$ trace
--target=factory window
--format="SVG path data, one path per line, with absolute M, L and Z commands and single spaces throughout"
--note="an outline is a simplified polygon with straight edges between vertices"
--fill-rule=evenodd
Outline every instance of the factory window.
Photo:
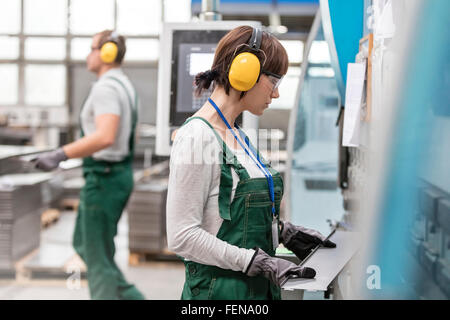
M 90 51 L 92 40 L 91 38 L 73 38 L 71 42 L 71 51 L 70 55 L 72 60 L 85 60 Z
M 335 74 L 333 69 L 329 67 L 312 67 L 308 69 L 308 75 L 312 77 L 319 77 L 330 78 L 334 78 Z
M 127 46 L 127 50 L 125 58 L 128 61 L 137 61 L 154 60 L 158 60 L 159 48 L 159 41 L 155 39 L 130 39 L 126 41 Z
M 74 87 L 68 80 L 68 69 L 81 62 L 84 64 L 91 47 L 92 37 L 95 33 L 107 29 L 116 29 L 127 37 L 126 65 L 129 60 L 134 67 L 141 66 L 154 69 L 155 65 L 148 62 L 158 61 L 159 35 L 164 11 L 164 18 L 170 18 L 170 22 L 181 22 L 190 20 L 190 1 L 186 0 L 69 0 L 9 0 L 0 2 L 0 65 L 0 76 L 8 80 L 0 85 L 0 107 L 13 105 L 28 106 L 68 106 L 67 91 Z
M 19 56 L 19 38 L 15 37 L 4 36 L 0 36 L 0 59 L 17 59 Z
M 287 73 L 283 79 L 281 84 L 279 88 L 279 92 L 280 98 L 272 100 L 271 108 L 290 109 L 294 105 L 300 77 L 301 72 L 301 68 L 299 67 L 290 66 Z
M 95 34 L 95 33 L 105 29 L 114 29 L 114 20 L 115 4 L 113 0 L 98 0 L 94 1 L 88 0 L 72 0 L 70 7 L 70 31 L 72 34 L 89 35 Z
M 303 60 L 303 54 L 304 44 L 302 41 L 290 40 L 281 40 L 280 42 L 286 50 L 289 58 L 289 62 L 292 63 L 301 63 Z
M 63 105 L 65 104 L 66 80 L 66 69 L 64 65 L 48 65 L 28 64 L 25 68 L 25 103 L 29 105 L 54 106 Z
M 161 1 L 157 0 L 147 1 L 149 0 L 117 0 L 117 31 L 122 34 L 127 35 L 155 35 L 159 34 L 161 21 Z
M 303 41 L 297 40 L 280 40 L 281 43 L 286 50 L 288 55 L 289 61 L 289 66 L 287 74 L 284 77 L 279 87 L 279 93 L 280 97 L 272 100 L 271 108 L 276 109 L 291 109 L 295 103 L 296 95 L 298 88 L 301 70 L 301 64 L 303 60 L 303 55 L 304 45 Z
M 187 0 L 179 1 L 181 0 L 164 0 L 164 22 L 189 22 L 191 18 L 191 1 Z
M 12 105 L 17 103 L 18 99 L 18 68 L 17 64 L 0 64 L 0 75 L 1 79 L 7 79 L 7 81 L 0 81 L 0 104 Z
M 24 33 L 28 34 L 51 35 L 64 35 L 67 31 L 67 0 L 24 0 Z
M 135 39 L 131 38 L 126 40 L 127 50 L 125 57 L 125 61 L 154 61 L 158 59 L 159 49 L 159 41 L 156 39 Z M 84 61 L 89 53 L 92 40 L 91 38 L 74 38 L 71 42 L 71 59 L 78 61 Z
M 0 33 L 9 34 L 16 34 L 20 32 L 21 20 L 21 0 L 10 0 L 6 1 L 0 1 Z
M 310 51 L 309 58 L 309 63 L 315 63 L 319 64 L 324 63 L 329 64 L 330 62 L 330 56 L 328 46 L 326 42 L 327 41 L 314 41 L 312 44 Z
M 47 38 L 35 37 L 26 39 L 25 44 L 25 59 L 44 60 L 61 60 L 65 59 L 66 55 L 66 43 L 65 39 L 61 38 Z

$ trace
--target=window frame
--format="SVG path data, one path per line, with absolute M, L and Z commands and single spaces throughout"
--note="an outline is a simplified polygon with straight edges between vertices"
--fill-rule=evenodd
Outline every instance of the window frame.
M 71 96 L 71 76 L 70 71 L 73 66 L 82 65 L 86 64 L 85 60 L 76 60 L 71 57 L 72 40 L 75 38 L 86 38 L 91 39 L 94 34 L 80 34 L 72 33 L 70 29 L 70 7 L 72 0 L 67 0 L 66 4 L 67 8 L 66 12 L 67 16 L 66 32 L 63 34 L 31 34 L 25 33 L 25 0 L 20 0 L 20 29 L 18 33 L 8 33 L 0 32 L 0 36 L 5 36 L 18 38 L 19 42 L 19 54 L 17 58 L 11 59 L 0 59 L 0 64 L 17 64 L 18 68 L 17 99 L 17 103 L 13 104 L 1 103 L 0 107 L 18 107 L 59 108 L 66 108 L 70 114 L 72 107 L 70 106 Z M 26 104 L 25 101 L 26 92 L 25 69 L 28 64 L 49 65 L 63 65 L 66 71 L 65 76 L 65 100 L 63 104 L 59 105 Z M 32 38 L 54 38 L 65 39 L 65 57 L 62 59 L 35 59 L 25 58 L 25 44 L 26 40 Z M 124 66 L 158 67 L 158 55 L 156 59 L 148 60 L 139 60 L 125 61 Z M 126 39 L 150 39 L 157 40 L 159 46 L 159 34 L 154 35 L 126 35 Z M 118 0 L 113 0 L 114 6 L 114 28 L 117 29 L 118 7 Z M 161 13 L 160 17 L 164 20 L 164 0 L 158 0 L 160 3 Z

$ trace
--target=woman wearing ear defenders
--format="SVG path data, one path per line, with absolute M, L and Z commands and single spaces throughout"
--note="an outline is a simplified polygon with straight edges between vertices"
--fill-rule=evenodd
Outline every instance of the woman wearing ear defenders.
M 198 95 L 214 83 L 214 90 L 207 102 L 177 131 L 172 148 L 167 205 L 167 229 L 169 249 L 183 258 L 186 269 L 186 279 L 181 299 L 280 299 L 280 285 L 289 276 L 314 278 L 316 273 L 313 269 L 299 266 L 286 260 L 274 257 L 279 241 L 303 259 L 316 244 L 334 245 L 316 231 L 279 221 L 280 204 L 283 193 L 283 182 L 281 177 L 261 156 L 234 120 L 245 110 L 260 116 L 273 100 L 279 97 L 278 86 L 288 67 L 288 58 L 285 50 L 278 40 L 266 32 L 247 26 L 242 26 L 232 30 L 223 37 L 218 44 L 211 70 L 198 74 L 195 80 Z

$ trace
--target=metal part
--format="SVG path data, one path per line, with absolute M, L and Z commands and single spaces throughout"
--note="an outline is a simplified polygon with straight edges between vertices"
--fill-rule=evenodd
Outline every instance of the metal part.
M 62 176 L 54 173 L 38 172 L 29 161 L 35 154 L 48 151 L 48 149 L 28 146 L 11 146 L 0 145 L 0 268 L 2 272 L 14 269 L 14 263 L 32 250 L 38 247 L 40 243 L 40 238 L 41 212 L 62 194 Z
M 334 288 L 331 284 L 324 293 L 324 299 L 330 299 L 330 295 L 332 295 L 334 290 Z
M 327 291 L 331 283 L 333 282 L 357 251 L 360 245 L 358 241 L 355 241 L 357 234 L 353 232 L 347 232 L 336 230 L 330 235 L 329 239 L 337 244 L 337 247 L 332 249 L 328 248 L 317 247 L 309 256 L 302 261 L 301 266 L 308 267 L 315 269 L 317 273 L 316 277 L 313 279 L 293 278 L 288 280 L 282 285 L 282 289 L 289 290 Z
M 32 175 L 13 175 L 7 176 L 3 176 L 3 181 L 8 180 L 8 186 L 4 183 L 0 185 L 0 269 L 11 269 L 16 261 L 32 250 L 39 246 L 40 238 L 40 216 L 44 203 L 44 195 L 43 182 L 48 180 L 48 174 L 38 176 Z M 30 176 L 30 179 L 26 179 L 26 176 Z
M 200 14 L 200 20 L 205 21 L 217 21 L 222 20 L 222 16 L 219 12 L 219 8 L 220 0 L 202 0 L 202 4 L 201 8 L 202 12 Z
M 313 248 L 309 255 L 302 260 L 298 265 L 301 266 L 306 263 L 309 259 L 322 245 L 318 244 L 314 249 Z M 298 278 L 296 275 L 292 275 L 292 276 L 286 278 L 281 284 L 282 287 L 288 280 Z M 326 240 L 330 239 L 331 236 L 335 233 L 336 229 L 335 229 L 331 231 L 331 233 L 327 236 Z
M 318 244 L 305 259 L 303 259 L 299 265 L 304 265 L 315 253 L 318 249 L 322 247 L 322 245 Z M 329 240 L 331 237 L 336 231 L 336 229 L 333 229 L 330 234 L 327 236 L 326 240 Z
M 0 145 L 0 161 L 2 160 L 6 160 L 11 158 L 18 157 L 26 156 L 46 152 L 52 150 L 51 148 L 40 148 L 32 146 L 20 146 L 4 145 Z
M 165 218 L 166 201 L 168 182 L 168 178 L 160 179 L 151 178 L 151 180 L 142 182 L 135 187 L 130 199 L 127 209 L 128 214 L 129 234 L 129 249 L 133 252 L 159 253 L 166 247 L 166 229 Z
M 295 132 L 299 110 L 299 103 L 302 89 L 306 76 L 306 71 L 308 67 L 308 59 L 304 59 L 302 66 L 302 70 L 295 99 L 296 103 L 290 114 L 287 138 L 287 153 L 288 157 L 286 161 L 285 188 L 285 201 L 286 205 L 285 218 L 288 221 L 292 219 L 291 197 L 292 181 L 291 174 L 292 170 L 294 146 Z M 305 45 L 304 57 L 308 57 L 313 42 L 321 26 L 321 16 L 319 10 L 316 15 Z

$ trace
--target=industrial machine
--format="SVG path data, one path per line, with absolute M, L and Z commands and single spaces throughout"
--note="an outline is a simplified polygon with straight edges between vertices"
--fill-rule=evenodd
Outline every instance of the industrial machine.
M 330 62 L 333 72 L 329 74 L 336 86 L 321 90 L 322 94 L 339 95 L 339 103 L 334 110 L 337 138 L 328 139 L 328 146 L 321 146 L 311 139 L 310 129 L 321 116 L 311 117 L 311 103 L 321 112 L 320 98 L 311 85 L 310 64 L 303 64 L 298 100 L 291 117 L 287 180 L 288 214 L 294 222 L 307 222 L 307 227 L 316 227 L 336 241 L 337 249 L 318 249 L 300 264 L 317 269 L 317 277 L 313 280 L 291 279 L 283 286 L 289 297 L 301 297 L 305 291 L 322 291 L 335 298 L 352 299 L 448 299 L 450 290 L 449 238 L 450 222 L 450 171 L 448 157 L 450 129 L 448 100 L 449 42 L 448 32 L 450 20 L 443 13 L 449 10 L 449 1 L 350 1 L 320 0 L 321 24 L 330 55 Z M 349 62 L 366 66 L 355 122 L 359 126 L 352 127 L 344 119 L 353 112 L 345 98 L 353 84 L 346 73 Z M 343 135 L 350 127 L 360 140 L 352 146 L 343 146 Z M 311 204 L 307 180 L 316 179 L 315 201 Z M 335 204 L 330 201 L 331 183 L 325 183 L 327 174 L 335 179 Z M 319 29 L 315 22 L 310 37 Z M 324 226 L 326 218 L 330 220 L 331 228 Z M 307 43 L 305 51 L 308 55 L 311 43 Z M 444 32 L 442 37 L 429 36 Z M 330 123 L 322 122 L 330 129 Z
M 59 197 L 61 189 L 61 181 L 50 173 L 36 172 L 31 164 L 26 159 L 34 154 L 46 151 L 46 149 L 29 146 L 22 146 L 0 145 L 0 274 L 14 274 L 14 263 L 40 245 L 41 213 L 52 201 Z
M 341 221 L 343 213 L 341 195 L 338 188 L 337 179 L 338 141 L 339 131 L 335 124 L 339 111 L 339 94 L 332 71 L 329 57 L 319 62 L 315 56 L 317 48 L 328 49 L 324 38 L 321 15 L 317 14 L 316 18 L 311 30 L 305 50 L 305 57 L 299 90 L 297 104 L 291 114 L 290 129 L 288 136 L 288 167 L 289 172 L 286 176 L 287 191 L 286 196 L 290 221 L 317 230 L 326 235 L 331 231 L 329 221 Z
M 304 299 L 304 293 L 318 292 L 323 294 L 321 298 L 345 298 L 346 294 L 341 292 L 342 274 L 346 275 L 345 268 L 359 248 L 354 239 L 357 234 L 348 220 L 339 183 L 340 131 L 336 124 L 339 117 L 342 101 L 340 88 L 345 85 L 336 81 L 340 74 L 336 69 L 337 56 L 333 56 L 334 38 L 327 38 L 327 24 L 331 26 L 328 9 L 317 12 L 306 44 L 296 102 L 291 113 L 288 135 L 288 154 L 286 180 L 287 215 L 293 223 L 317 230 L 337 243 L 337 248 L 328 250 L 318 247 L 299 264 L 314 268 L 317 273 L 316 279 L 290 279 L 282 287 L 283 299 Z M 359 7 L 348 4 L 347 14 L 355 17 L 363 15 Z M 351 30 L 353 32 L 362 32 L 362 27 Z

